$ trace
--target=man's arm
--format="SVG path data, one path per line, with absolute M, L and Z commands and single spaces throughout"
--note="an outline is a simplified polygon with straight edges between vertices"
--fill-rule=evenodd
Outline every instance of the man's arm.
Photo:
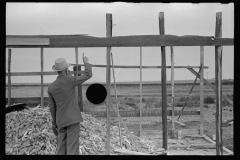
M 52 118 L 52 125 L 56 127 L 57 129 L 56 120 L 56 104 L 50 92 L 48 90 L 49 100 L 49 107 Z
M 92 77 L 92 65 L 88 63 L 84 63 L 85 69 L 85 73 L 84 74 L 80 76 L 76 76 L 75 79 L 74 83 L 74 87 L 80 84 L 81 84 Z

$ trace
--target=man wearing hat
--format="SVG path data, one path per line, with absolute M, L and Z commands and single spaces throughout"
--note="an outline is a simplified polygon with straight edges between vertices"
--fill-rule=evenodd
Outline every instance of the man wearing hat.
M 83 119 L 79 108 L 77 102 L 75 90 L 75 87 L 84 82 L 92 77 L 92 73 L 91 64 L 88 63 L 88 59 L 83 53 L 83 61 L 85 68 L 85 74 L 78 76 L 72 76 L 67 68 L 71 65 L 63 58 L 59 58 L 55 60 L 55 65 L 53 65 L 52 69 L 58 72 L 58 76 L 56 80 L 48 86 L 49 102 L 49 106 L 52 118 L 52 126 L 54 134 L 57 136 L 57 155 L 79 155 L 79 132 L 80 128 L 79 123 L 83 121 Z

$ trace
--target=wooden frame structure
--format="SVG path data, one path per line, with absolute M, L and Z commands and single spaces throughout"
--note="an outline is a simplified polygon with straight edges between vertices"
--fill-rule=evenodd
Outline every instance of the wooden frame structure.
M 110 155 L 110 108 L 111 104 L 110 85 L 111 81 L 110 76 L 110 57 L 111 47 L 144 47 L 149 46 L 161 47 L 162 62 L 161 67 L 154 67 L 157 68 L 161 68 L 162 96 L 162 105 L 163 147 L 166 151 L 168 149 L 167 142 L 167 101 L 166 78 L 166 68 L 177 68 L 177 66 L 166 66 L 165 47 L 170 46 L 170 47 L 177 46 L 201 46 L 201 65 L 203 66 L 203 46 L 215 46 L 215 77 L 216 109 L 216 139 L 217 137 L 216 145 L 217 155 L 223 155 L 222 148 L 223 150 L 222 141 L 222 130 L 221 126 L 222 122 L 222 106 L 221 102 L 222 96 L 221 84 L 222 74 L 222 46 L 230 46 L 234 45 L 234 38 L 222 38 L 222 15 L 220 11 L 216 15 L 216 30 L 215 37 L 199 36 L 194 36 L 188 35 L 184 36 L 166 35 L 164 30 L 164 12 L 159 12 L 159 27 L 160 35 L 121 36 L 117 37 L 112 37 L 112 14 L 106 14 L 106 38 L 102 38 L 80 35 L 36 35 L 34 36 L 6 35 L 6 48 L 8 48 L 9 59 L 8 60 L 8 73 L 5 74 L 8 76 L 8 89 L 11 90 L 11 76 L 18 76 L 41 75 L 41 105 L 43 105 L 43 75 L 56 75 L 56 72 L 43 72 L 43 48 L 76 48 L 76 59 L 77 57 L 77 47 L 107 47 L 106 60 L 106 77 L 107 99 L 107 142 L 106 153 Z M 11 48 L 41 48 L 41 72 L 24 72 L 10 73 L 11 53 Z M 200 74 L 201 96 L 201 101 L 203 101 L 203 82 L 206 83 L 203 77 L 203 68 Z M 201 102 L 201 110 L 200 131 L 203 135 L 203 102 Z M 8 92 L 9 99 L 8 104 L 10 104 L 11 92 Z M 76 70 L 78 71 L 72 73 L 80 74 L 85 72 Z M 145 66 L 134 66 L 137 68 L 143 69 Z M 172 76 L 172 85 L 174 85 L 174 80 Z M 190 66 L 181 68 L 191 68 Z M 151 68 L 150 66 L 145 68 Z M 173 64 L 173 57 L 172 62 Z

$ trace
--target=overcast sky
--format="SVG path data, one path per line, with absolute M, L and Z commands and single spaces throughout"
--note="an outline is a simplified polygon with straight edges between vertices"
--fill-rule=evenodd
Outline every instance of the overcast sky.
M 220 4 L 216 3 L 194 4 L 175 3 L 171 4 L 153 3 L 6 3 L 6 35 L 55 35 L 78 34 L 86 34 L 96 37 L 106 37 L 106 13 L 111 13 L 113 20 L 113 27 L 112 36 L 141 35 L 159 35 L 159 25 L 158 16 L 159 12 L 164 12 L 165 28 L 165 34 L 178 35 L 176 36 L 190 35 L 215 36 L 216 12 L 222 12 L 222 38 L 234 38 L 234 4 Z M 11 72 L 32 72 L 40 71 L 40 49 L 20 49 L 12 48 Z M 175 66 L 200 66 L 200 47 L 174 47 Z M 140 47 L 113 47 L 112 51 L 114 59 L 114 65 L 140 65 Z M 51 71 L 52 66 L 57 58 L 63 57 L 70 63 L 75 63 L 75 49 L 54 48 L 50 49 L 44 49 L 44 71 Z M 78 62 L 82 64 L 82 59 L 81 54 L 84 52 L 91 64 L 101 64 L 106 65 L 106 48 L 78 48 L 79 56 Z M 222 62 L 223 74 L 223 78 L 233 78 L 234 54 L 233 46 L 223 46 L 223 58 Z M 161 54 L 160 47 L 142 47 L 143 65 L 150 66 L 161 65 Z M 215 47 L 204 47 L 204 65 L 210 68 L 204 70 L 204 77 L 209 79 L 215 77 Z M 124 81 L 139 81 L 140 69 L 115 69 L 116 79 L 117 82 Z M 161 81 L 161 69 L 144 69 L 142 81 Z M 106 68 L 93 68 L 93 77 L 87 82 L 106 82 Z M 175 80 L 195 80 L 194 75 L 186 69 L 174 69 Z M 11 78 L 13 83 L 40 83 L 40 76 L 29 76 L 15 77 Z M 166 57 L 167 65 L 171 65 L 170 56 L 170 47 L 166 47 Z M 57 76 L 44 76 L 44 83 L 49 83 L 55 80 Z M 171 80 L 171 70 L 167 68 L 167 80 Z M 6 63 L 8 59 L 6 48 Z M 6 72 L 7 70 L 7 62 L 6 64 Z

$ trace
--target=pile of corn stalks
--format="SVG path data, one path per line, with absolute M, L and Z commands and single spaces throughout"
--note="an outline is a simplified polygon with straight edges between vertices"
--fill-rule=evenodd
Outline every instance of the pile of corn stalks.
M 13 112 L 6 114 L 5 135 L 6 139 L 5 144 L 5 153 L 11 155 L 19 155 L 23 154 L 30 155 L 52 155 L 56 154 L 57 144 L 57 137 L 53 133 L 51 124 L 52 120 L 48 107 L 42 107 L 38 106 L 34 108 L 25 109 L 21 111 Z M 100 121 L 90 115 L 82 113 L 84 121 L 80 124 L 79 149 L 80 155 L 105 155 L 106 131 L 106 122 Z M 119 131 L 117 126 L 111 126 L 111 138 L 110 142 L 111 144 L 110 151 L 111 155 L 117 154 L 114 149 L 121 149 L 120 144 Z M 136 137 L 138 143 L 141 148 L 141 152 L 148 153 L 153 153 L 157 151 L 157 148 L 153 145 L 151 141 L 147 141 Z M 131 151 L 137 151 L 133 145 L 132 141 L 127 133 L 124 128 L 121 128 L 122 142 L 122 148 Z

